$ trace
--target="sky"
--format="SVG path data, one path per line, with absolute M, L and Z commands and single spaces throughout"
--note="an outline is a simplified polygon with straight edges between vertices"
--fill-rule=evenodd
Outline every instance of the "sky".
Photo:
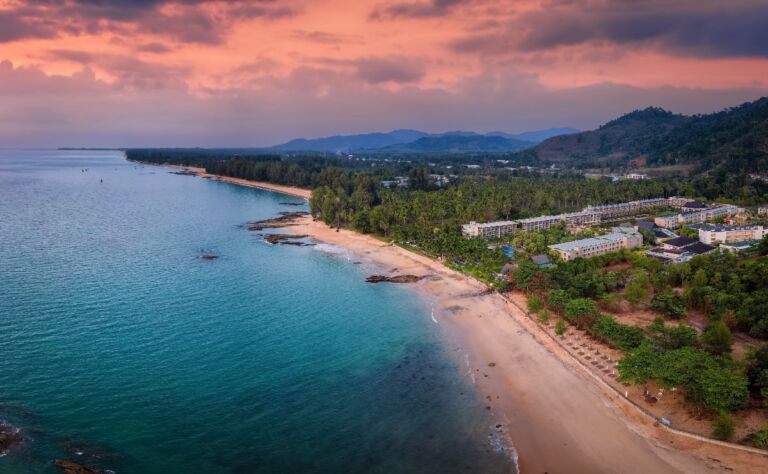
M 412 128 L 433 132 L 456 130 L 516 132 L 562 126 L 590 129 L 631 110 L 655 105 L 686 114 L 711 112 L 768 95 L 768 0 L 256 0 L 245 1 L 167 0 L 0 0 L 0 146 L 265 146 L 295 138 Z

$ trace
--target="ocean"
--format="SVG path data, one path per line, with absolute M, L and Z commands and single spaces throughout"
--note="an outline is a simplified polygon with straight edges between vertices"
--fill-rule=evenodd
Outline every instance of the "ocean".
M 494 421 L 464 376 L 450 342 L 430 317 L 430 305 L 404 286 L 364 283 L 373 268 L 354 264 L 342 249 L 321 245 L 304 247 L 271 245 L 242 225 L 306 207 L 305 201 L 270 192 L 171 173 L 172 169 L 127 162 L 119 151 L 0 150 L 0 421 L 19 429 L 25 442 L 0 458 L 0 473 L 57 473 L 53 459 L 66 459 L 119 473 L 393 473 L 510 472 L 514 465 L 490 435 Z M 200 259 L 205 254 L 220 256 L 214 260 Z

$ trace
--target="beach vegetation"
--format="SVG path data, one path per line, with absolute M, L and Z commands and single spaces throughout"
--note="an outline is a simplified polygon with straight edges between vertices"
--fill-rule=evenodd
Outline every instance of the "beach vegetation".
M 704 330 L 702 336 L 702 340 L 708 350 L 714 354 L 718 355 L 732 352 L 731 348 L 733 341 L 732 333 L 723 320 L 717 320 L 709 324 Z
M 749 436 L 749 442 L 755 447 L 762 449 L 768 449 L 768 425 L 764 425 L 760 430 L 756 431 Z
M 555 329 L 555 333 L 559 336 L 565 333 L 567 329 L 567 324 L 562 320 L 564 319 L 559 318 L 556 323 Z
M 539 296 L 535 294 L 529 294 L 527 300 L 528 311 L 532 313 L 538 313 L 544 309 L 544 306 Z
M 591 327 L 598 316 L 599 312 L 593 300 L 586 298 L 577 298 L 571 300 L 566 304 L 564 313 L 566 318 L 567 319 L 581 329 Z
M 725 441 L 730 440 L 733 436 L 735 428 L 735 421 L 728 413 L 719 413 L 713 420 L 712 436 L 717 439 Z

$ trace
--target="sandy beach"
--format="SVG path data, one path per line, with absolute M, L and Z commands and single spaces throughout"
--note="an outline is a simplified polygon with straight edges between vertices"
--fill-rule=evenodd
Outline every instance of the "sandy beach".
M 357 258 L 374 264 L 387 271 L 389 276 L 405 274 L 430 277 L 408 286 L 421 293 L 434 308 L 434 318 L 444 328 L 447 343 L 487 406 L 502 425 L 518 454 L 521 472 L 576 473 L 614 472 L 630 473 L 669 472 L 767 472 L 768 457 L 678 435 L 657 425 L 597 382 L 517 307 L 498 294 L 488 292 L 484 285 L 431 259 L 384 242 L 374 237 L 343 229 L 339 231 L 307 217 L 285 230 L 291 233 L 308 235 L 318 241 L 345 248 Z M 311 194 L 308 190 L 222 177 L 210 177 L 236 184 L 266 189 L 305 198 Z M 198 175 L 206 177 L 204 171 L 198 170 Z

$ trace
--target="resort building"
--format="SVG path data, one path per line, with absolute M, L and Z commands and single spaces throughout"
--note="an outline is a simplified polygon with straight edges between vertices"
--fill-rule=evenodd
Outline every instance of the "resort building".
M 559 225 L 561 221 L 561 215 L 556 215 L 554 216 L 542 216 L 524 219 L 518 221 L 520 224 L 522 230 L 528 232 L 545 230 Z
M 634 248 L 642 246 L 643 240 L 641 234 L 637 233 L 612 233 L 593 238 L 588 238 L 559 244 L 551 245 L 548 248 L 558 253 L 562 260 L 567 261 L 580 257 L 587 258 L 612 252 L 627 248 Z
M 664 241 L 660 246 L 665 249 L 670 249 L 677 250 L 682 249 L 697 242 L 697 240 L 684 236 L 680 236 L 675 238 Z
M 699 211 L 682 213 L 671 216 L 656 217 L 654 221 L 659 227 L 670 228 L 676 228 L 682 225 L 704 222 L 726 217 L 739 211 L 738 207 L 731 205 L 722 205 L 715 207 L 706 209 Z
M 764 206 L 762 206 L 758 208 L 758 213 L 757 211 L 758 216 L 768 216 L 768 205 Z
M 634 180 L 644 180 L 649 179 L 648 175 L 647 174 L 637 173 L 629 173 L 625 175 L 625 179 Z
M 687 203 L 691 201 L 691 199 L 683 197 L 675 197 L 677 196 L 668 198 L 668 205 L 671 207 L 675 207 L 680 208 Z
M 585 207 L 585 211 L 595 212 L 601 216 L 601 220 L 607 220 L 639 213 L 653 208 L 669 206 L 669 200 L 665 198 L 653 198 L 616 204 Z
M 580 226 L 587 226 L 596 225 L 601 222 L 600 214 L 595 212 L 582 211 L 580 212 L 566 213 L 559 216 L 565 223 L 568 228 Z
M 540 268 L 549 268 L 555 265 L 550 262 L 548 255 L 540 254 L 542 255 L 535 255 L 530 257 L 530 260 Z
M 707 209 L 707 205 L 698 201 L 693 200 L 685 203 L 680 207 L 683 212 L 690 212 L 699 211 L 705 209 Z
M 651 249 L 645 252 L 647 256 L 655 258 L 665 263 L 673 264 L 686 262 L 697 255 L 701 255 L 715 251 L 716 248 L 694 239 L 685 236 L 681 236 L 663 242 L 657 247 Z
M 501 237 L 507 235 L 513 235 L 515 232 L 517 221 L 499 221 L 487 223 L 478 223 L 473 221 L 462 226 L 462 232 L 464 236 L 474 238 L 492 239 Z
M 706 244 L 729 243 L 741 242 L 755 240 L 761 240 L 768 234 L 768 230 L 761 226 L 715 226 L 711 227 L 703 227 L 698 229 L 699 240 Z

